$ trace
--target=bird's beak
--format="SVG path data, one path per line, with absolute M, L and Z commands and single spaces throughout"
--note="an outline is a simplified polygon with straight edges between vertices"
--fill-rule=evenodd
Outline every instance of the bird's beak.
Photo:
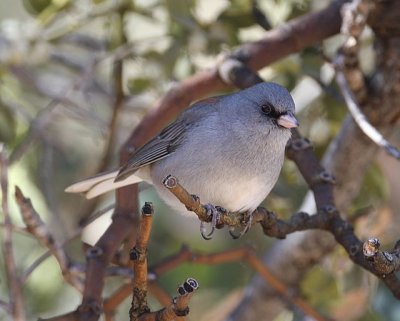
M 277 120 L 278 125 L 290 129 L 290 128 L 294 128 L 299 126 L 299 122 L 297 120 L 294 116 L 294 115 L 290 113 L 286 113 L 286 114 L 280 116 Z

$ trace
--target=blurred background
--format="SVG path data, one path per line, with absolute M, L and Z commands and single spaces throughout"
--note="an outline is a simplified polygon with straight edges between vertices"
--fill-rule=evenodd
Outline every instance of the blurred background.
M 277 26 L 288 20 L 325 6 L 329 1 L 293 0 L 259 0 L 258 9 L 267 19 L 262 27 L 255 17 L 254 4 L 251 0 L 112 0 L 0 0 L 0 139 L 9 155 L 10 205 L 13 222 L 18 226 L 24 226 L 12 194 L 17 184 L 34 205 L 58 242 L 64 242 L 68 253 L 75 261 L 85 263 L 81 240 L 93 245 L 110 223 L 112 211 L 108 211 L 86 227 L 81 236 L 75 237 L 88 216 L 101 209 L 113 207 L 114 199 L 113 193 L 90 203 L 81 196 L 64 194 L 64 188 L 77 180 L 97 173 L 99 168 L 110 169 L 117 166 L 119 149 L 137 123 L 162 95 L 177 82 L 199 71 L 214 66 L 218 55 L 248 41 L 260 39 L 268 28 Z M 320 47 L 309 48 L 260 71 L 264 80 L 277 82 L 289 88 L 295 97 L 302 134 L 312 139 L 317 154 L 321 156 L 341 125 L 347 110 L 333 81 L 333 69 L 322 58 L 321 51 L 331 57 L 341 44 L 341 35 L 325 41 Z M 398 320 L 400 305 L 377 279 L 353 264 L 341 248 L 337 247 L 330 256 L 309 271 L 299 288 L 307 300 L 317 309 L 340 320 Z M 144 186 L 140 195 L 141 203 L 152 201 L 155 207 L 155 217 L 149 252 L 150 266 L 176 252 L 185 244 L 191 248 L 208 254 L 232 248 L 251 246 L 260 256 L 274 242 L 284 242 L 266 238 L 260 229 L 254 228 L 241 240 L 232 240 L 226 230 L 219 230 L 212 241 L 204 241 L 199 234 L 199 223 L 195 218 L 178 216 L 163 205 L 151 187 Z M 160 278 L 161 285 L 172 295 L 184 278 L 192 276 L 202 285 L 191 303 L 190 320 L 221 320 L 235 304 L 254 273 L 244 262 L 212 266 L 185 264 Z M 399 206 L 400 164 L 381 152 L 375 163 L 368 171 L 360 195 L 349 210 L 349 214 L 368 211 L 356 224 L 357 234 L 362 240 L 372 235 L 391 247 L 397 239 L 399 219 L 394 216 Z M 23 289 L 29 319 L 52 316 L 74 310 L 80 303 L 81 295 L 64 282 L 57 263 L 52 257 L 40 264 L 27 279 Z M 300 207 L 308 188 L 293 163 L 286 161 L 280 180 L 264 205 L 284 217 L 288 217 Z M 47 250 L 27 234 L 15 232 L 13 238 L 18 271 L 22 273 Z M 368 28 L 362 35 L 361 67 L 368 76 L 374 69 L 373 33 Z M 114 113 L 115 101 L 122 89 L 123 103 L 118 113 L 112 146 L 108 147 L 111 120 Z M 0 297 L 9 299 L 3 261 L 0 267 Z M 123 282 L 122 278 L 108 278 L 105 292 L 109 293 Z M 122 59 L 123 72 L 119 74 L 123 87 L 118 89 L 114 61 Z M 274 319 L 280 321 L 300 318 L 287 309 Z M 116 320 L 125 320 L 131 302 L 127 301 L 119 310 Z M 151 306 L 155 309 L 160 305 L 153 299 Z M 393 139 L 400 142 L 399 129 Z M 0 319 L 8 319 L 0 308 Z

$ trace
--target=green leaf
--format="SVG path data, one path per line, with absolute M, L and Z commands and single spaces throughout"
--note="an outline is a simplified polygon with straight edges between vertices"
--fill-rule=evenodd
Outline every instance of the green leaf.
M 130 92 L 136 94 L 141 93 L 147 90 L 152 86 L 153 82 L 151 79 L 143 77 L 137 77 L 139 78 L 135 78 L 129 79 L 127 85 Z

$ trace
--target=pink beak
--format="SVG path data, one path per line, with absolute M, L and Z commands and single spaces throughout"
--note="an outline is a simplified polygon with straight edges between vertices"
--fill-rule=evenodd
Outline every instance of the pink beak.
M 292 113 L 288 113 L 287 114 L 281 115 L 277 120 L 278 125 L 290 129 L 290 128 L 294 128 L 299 126 L 299 123 Z

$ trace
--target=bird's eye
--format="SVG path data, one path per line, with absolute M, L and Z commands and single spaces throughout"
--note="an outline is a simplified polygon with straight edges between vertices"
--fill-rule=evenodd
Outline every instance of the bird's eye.
M 273 106 L 270 104 L 265 104 L 261 106 L 262 112 L 267 115 L 273 114 L 272 113 L 274 110 Z

